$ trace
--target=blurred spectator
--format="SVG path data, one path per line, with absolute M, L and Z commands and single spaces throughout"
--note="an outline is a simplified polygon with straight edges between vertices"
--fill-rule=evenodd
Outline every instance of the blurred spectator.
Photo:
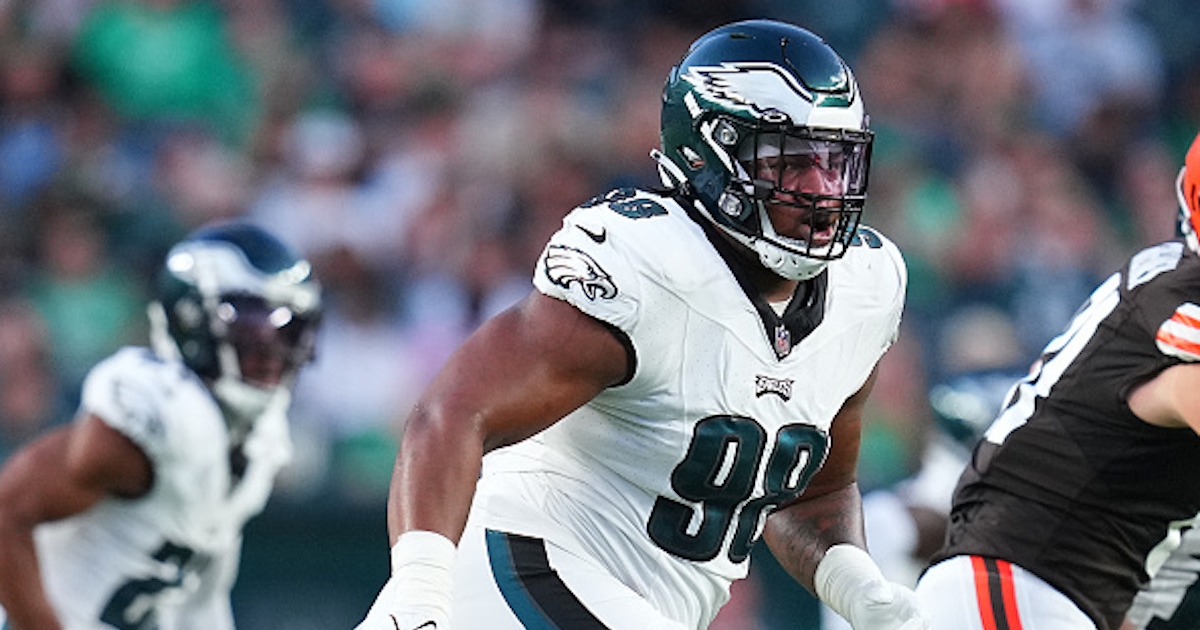
M 51 0 L 21 1 L 0 2 L 0 28 L 26 34 L 50 45 L 57 46 L 69 43 L 75 36 L 84 17 L 98 0 Z
M 1068 136 L 1082 131 L 1082 127 L 1106 107 L 1128 107 L 1140 114 L 1155 114 L 1160 106 L 1165 76 L 1161 49 L 1146 26 L 1132 10 L 1137 0 L 992 0 L 1004 18 L 1008 28 L 1022 49 L 1029 78 L 1034 88 L 1034 114 L 1047 130 L 1057 135 Z
M 155 167 L 157 192 L 168 205 L 170 217 L 176 224 L 177 237 L 209 222 L 235 218 L 244 212 L 253 192 L 253 166 L 243 155 L 228 148 L 209 135 L 201 132 L 176 132 L 166 137 L 158 152 Z M 161 237 L 164 246 L 172 242 L 169 237 Z
M 399 434 L 396 419 L 404 416 L 435 367 L 416 360 L 416 351 L 397 318 L 391 287 L 351 249 L 342 246 L 326 252 L 319 270 L 326 292 L 327 315 L 323 320 L 317 360 L 301 375 L 295 393 L 296 431 L 311 433 L 323 448 L 312 455 L 318 460 L 300 464 L 318 467 L 341 497 L 374 501 L 386 492 Z M 327 486 L 316 479 L 309 487 L 290 487 L 291 492 L 300 496 Z
M 1122 239 L 1123 249 L 1132 253 L 1141 244 L 1162 242 L 1175 236 L 1176 217 L 1162 211 L 1176 202 L 1174 192 L 1180 159 L 1171 153 L 1171 149 L 1162 141 L 1150 138 L 1137 143 L 1129 148 L 1121 164 L 1115 188 L 1117 194 L 1113 202 L 1116 208 L 1108 213 L 1111 220 Z M 1195 128 L 1200 129 L 1200 120 Z
M 288 6 L 297 3 L 280 0 L 256 0 L 224 1 L 220 4 L 230 48 L 235 51 L 255 85 L 261 114 L 255 134 L 261 133 L 266 118 L 277 113 L 292 113 L 297 108 L 305 105 L 320 84 L 311 43 L 298 32 L 298 26 L 291 21 Z M 318 0 L 310 0 L 307 4 L 321 5 Z
M 538 25 L 539 3 L 535 0 L 382 0 L 372 4 L 375 19 L 398 34 L 428 44 L 447 66 L 443 70 L 470 82 L 481 82 L 507 70 L 522 57 L 534 37 Z
M 369 187 L 362 176 L 369 168 L 363 135 L 356 120 L 340 111 L 321 109 L 301 113 L 294 119 L 281 139 L 283 161 L 280 170 L 272 174 L 252 199 L 249 215 L 307 256 L 319 259 L 325 251 L 344 246 L 349 247 L 374 265 L 394 264 L 398 261 L 406 227 L 410 218 L 402 191 Z
M 955 231 L 947 241 L 952 244 L 939 269 L 950 294 L 938 317 L 953 311 L 956 305 L 985 304 L 1014 312 L 1024 349 L 1033 353 L 1067 321 L 1099 275 L 1111 271 L 1115 234 L 1106 221 L 1103 207 L 1061 146 L 1036 133 L 1024 133 L 976 158 L 957 181 L 961 215 Z M 1036 305 L 1037 315 L 1028 310 Z
M 146 126 L 145 134 L 137 140 L 154 144 L 154 128 L 164 124 L 199 123 L 234 145 L 246 141 L 258 119 L 259 96 L 255 80 L 244 57 L 231 44 L 219 7 L 208 0 L 101 0 L 89 10 L 80 27 L 72 51 L 75 70 L 126 121 Z
M 19 446 L 50 426 L 64 422 L 70 418 L 70 408 L 59 386 L 50 358 L 48 331 L 45 323 L 28 302 L 19 298 L 6 298 L 0 301 L 0 463 Z
M 1019 338 L 1027 355 L 1035 356 L 1039 348 L 1065 326 L 1097 283 L 1120 265 L 1114 254 L 1119 253 L 1110 224 L 1106 222 L 1099 196 L 1087 183 L 1066 153 L 1054 144 L 1033 141 L 1014 146 L 1014 163 L 1025 188 L 1016 220 L 1019 237 L 1013 252 L 1011 301 L 1005 305 L 1014 316 Z
M 63 192 L 47 196 L 38 207 L 37 222 L 33 236 L 36 266 L 28 279 L 26 294 L 47 326 L 54 369 L 60 377 L 68 398 L 77 398 L 82 379 L 91 366 L 124 344 L 136 343 L 145 338 L 145 285 L 123 268 L 115 265 L 110 255 L 102 218 L 88 199 Z
M 65 117 L 61 90 L 61 62 L 54 48 L 36 40 L 24 40 L 10 44 L 6 54 L 0 55 L 0 215 L 10 214 L 28 203 L 54 176 L 65 160 L 64 148 L 61 136 Z

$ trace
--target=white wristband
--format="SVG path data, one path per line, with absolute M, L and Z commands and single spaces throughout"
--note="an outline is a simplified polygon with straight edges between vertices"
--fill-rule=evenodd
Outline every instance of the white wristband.
M 818 597 L 833 610 L 849 621 L 854 621 L 851 617 L 854 599 L 863 596 L 864 587 L 886 584 L 886 580 L 878 567 L 866 551 L 851 544 L 837 544 L 828 549 L 816 570 L 814 576 L 814 586 Z
M 422 613 L 436 619 L 448 619 L 450 615 L 452 580 L 452 572 L 456 551 L 456 545 L 443 535 L 428 531 L 415 530 L 402 533 L 391 550 L 392 577 L 394 598 L 392 602 L 394 609 Z

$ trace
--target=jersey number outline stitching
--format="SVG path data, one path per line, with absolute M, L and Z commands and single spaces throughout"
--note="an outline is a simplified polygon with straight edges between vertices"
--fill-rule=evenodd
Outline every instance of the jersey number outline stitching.
M 680 497 L 692 503 L 685 504 L 663 496 L 658 497 L 646 525 L 649 536 L 661 548 L 684 559 L 703 562 L 716 558 L 732 526 L 734 530 L 727 558 L 735 564 L 745 560 L 760 532 L 763 517 L 772 509 L 800 495 L 824 460 L 828 444 L 827 435 L 811 425 L 792 424 L 781 427 L 762 476 L 763 496 L 750 500 L 760 474 L 767 435 L 765 429 L 752 418 L 730 415 L 714 415 L 697 422 L 687 453 L 673 471 L 671 477 L 672 487 Z M 701 511 L 698 524 L 695 519 L 694 505 Z

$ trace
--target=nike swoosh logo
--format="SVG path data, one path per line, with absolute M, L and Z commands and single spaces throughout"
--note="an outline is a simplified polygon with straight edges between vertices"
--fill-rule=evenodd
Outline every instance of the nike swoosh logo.
M 432 620 L 429 620 L 414 628 L 411 630 L 437 630 L 438 627 L 436 622 Z M 396 630 L 401 630 L 395 615 L 389 615 Z
M 591 240 L 598 244 L 601 244 L 605 242 L 607 235 L 605 227 L 601 227 L 599 231 L 595 232 L 581 225 L 576 225 L 576 227 L 586 234 Z

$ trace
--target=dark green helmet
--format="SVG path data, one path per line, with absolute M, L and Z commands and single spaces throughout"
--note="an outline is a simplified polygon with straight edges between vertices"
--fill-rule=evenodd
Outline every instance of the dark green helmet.
M 226 412 L 251 419 L 261 413 L 274 397 L 289 390 L 300 367 L 312 359 L 321 311 L 321 291 L 310 264 L 265 230 L 247 223 L 229 222 L 202 227 L 171 248 L 158 278 L 156 301 L 150 305 L 152 344 L 162 358 L 177 358 L 205 380 Z
M 655 153 L 664 181 L 699 202 L 698 208 L 718 227 L 758 254 L 761 264 L 785 278 L 806 279 L 821 273 L 828 261 L 842 256 L 856 233 L 865 199 L 872 137 L 858 88 L 849 67 L 832 48 L 811 32 L 789 24 L 766 20 L 751 20 L 723 26 L 697 39 L 679 64 L 672 69 L 664 87 L 661 127 L 661 153 Z M 766 211 L 771 204 L 793 206 L 806 217 L 807 228 L 788 235 L 777 231 Z M 828 182 L 822 189 L 796 185 L 794 177 L 781 174 L 786 170 L 810 169 L 817 163 Z
M 984 435 L 988 428 L 1009 403 L 1016 386 L 1029 374 L 1014 368 L 989 368 L 957 374 L 933 386 L 928 396 L 939 433 L 968 453 Z

